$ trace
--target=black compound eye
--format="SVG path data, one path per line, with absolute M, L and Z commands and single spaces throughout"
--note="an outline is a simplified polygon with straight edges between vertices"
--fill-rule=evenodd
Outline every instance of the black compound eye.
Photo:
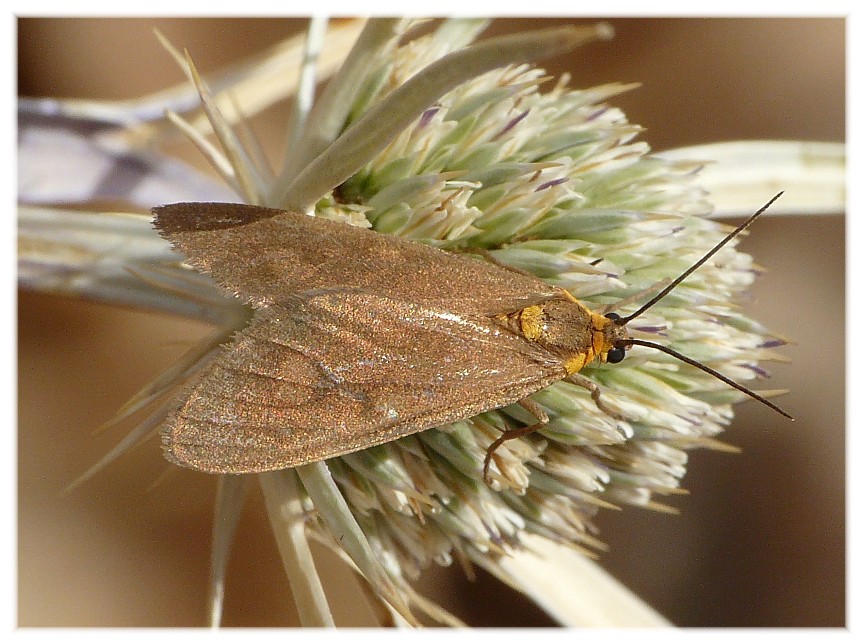
M 616 346 L 608 350 L 607 356 L 607 362 L 614 364 L 621 362 L 625 357 L 625 348 Z
M 612 312 L 605 315 L 606 318 L 615 321 L 621 319 L 619 314 Z

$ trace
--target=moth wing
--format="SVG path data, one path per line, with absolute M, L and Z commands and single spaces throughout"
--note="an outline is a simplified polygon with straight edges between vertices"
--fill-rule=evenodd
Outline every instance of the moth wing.
M 191 264 L 209 274 L 224 288 L 257 306 L 264 306 L 283 300 L 289 295 L 317 289 L 351 288 L 465 314 L 494 314 L 514 311 L 550 298 L 560 292 L 536 278 L 518 273 L 472 257 L 442 251 L 420 243 L 304 214 L 247 205 L 210 203 L 179 203 L 153 209 L 156 227 Z
M 565 376 L 565 371 L 558 358 L 486 319 L 460 315 L 367 293 L 338 291 L 295 299 L 257 312 L 251 324 L 196 378 L 166 422 L 162 441 L 169 461 L 209 472 L 240 473 L 279 469 L 338 456 L 515 402 Z

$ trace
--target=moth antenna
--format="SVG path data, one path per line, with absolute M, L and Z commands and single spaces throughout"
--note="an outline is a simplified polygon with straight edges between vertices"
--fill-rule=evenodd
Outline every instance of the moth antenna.
M 776 405 L 753 391 L 711 368 L 668 347 L 650 341 L 632 338 L 627 338 L 618 342 L 620 346 L 638 345 L 653 348 L 659 350 L 672 356 L 707 373 L 756 400 L 771 408 L 790 420 L 794 420 L 792 416 Z
M 668 285 L 655 296 L 630 315 L 615 320 L 615 324 L 620 325 L 626 324 L 643 313 L 664 297 L 693 272 L 706 262 L 724 246 L 752 223 L 776 201 L 783 194 L 783 190 L 777 194 L 741 224 L 694 264 Z

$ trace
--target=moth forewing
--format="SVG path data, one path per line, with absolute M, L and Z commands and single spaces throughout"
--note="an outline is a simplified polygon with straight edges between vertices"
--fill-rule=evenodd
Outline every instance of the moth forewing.
M 467 255 L 442 251 L 423 244 L 334 221 L 302 214 L 249 205 L 218 203 L 180 203 L 153 208 L 156 229 L 195 267 L 209 275 L 230 294 L 237 294 L 257 308 L 277 303 L 294 294 L 320 289 L 355 289 L 462 314 L 490 314 L 507 313 L 554 296 L 559 291 L 537 278 L 516 272 Z
M 481 316 L 467 316 L 355 290 L 331 290 L 293 297 L 257 312 L 253 320 L 194 381 L 180 397 L 178 405 L 165 424 L 162 443 L 169 461 L 209 472 L 238 473 L 273 470 L 318 461 L 390 441 L 429 428 L 511 404 L 565 376 L 562 361 L 539 346 Z

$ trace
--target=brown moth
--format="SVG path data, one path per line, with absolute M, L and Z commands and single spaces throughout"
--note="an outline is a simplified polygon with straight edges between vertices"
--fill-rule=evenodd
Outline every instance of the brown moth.
M 486 478 L 493 453 L 502 442 L 528 434 L 548 422 L 548 417 L 528 396 L 562 379 L 587 388 L 598 407 L 615 418 L 622 418 L 602 402 L 600 388 L 578 372 L 592 361 L 619 363 L 628 347 L 636 344 L 659 349 L 702 369 L 788 417 L 782 409 L 732 380 L 666 347 L 630 337 L 625 325 L 659 300 L 761 214 L 775 197 L 666 288 L 630 316 L 592 312 L 565 290 L 491 262 L 337 222 L 258 206 L 218 203 L 181 203 L 154 208 L 155 226 L 189 262 L 256 309 L 250 324 L 187 384 L 163 426 L 162 437 L 166 457 L 174 463 L 207 472 L 236 474 L 281 469 L 338 456 L 518 402 L 537 417 L 537 424 L 505 431 L 488 449 L 484 469 Z

